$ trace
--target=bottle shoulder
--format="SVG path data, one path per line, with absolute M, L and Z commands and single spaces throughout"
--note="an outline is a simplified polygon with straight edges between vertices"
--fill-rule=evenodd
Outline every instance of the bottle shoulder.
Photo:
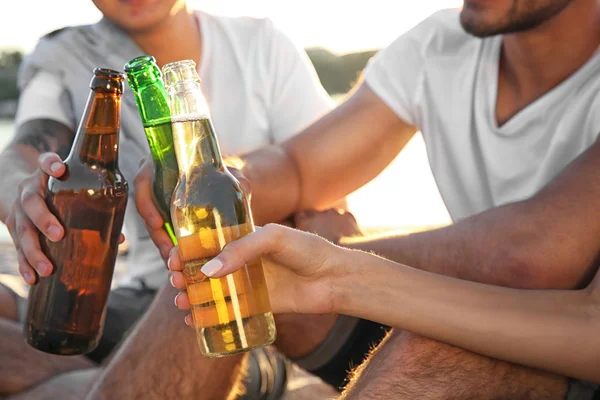
M 107 191 L 116 196 L 121 196 L 127 193 L 129 189 L 128 183 L 124 176 L 118 168 L 104 168 L 97 166 L 83 164 L 66 160 L 65 163 L 67 168 L 65 174 L 60 178 L 50 178 L 48 182 L 48 191 L 56 193 L 65 190 L 77 192 L 83 190 L 106 193 Z

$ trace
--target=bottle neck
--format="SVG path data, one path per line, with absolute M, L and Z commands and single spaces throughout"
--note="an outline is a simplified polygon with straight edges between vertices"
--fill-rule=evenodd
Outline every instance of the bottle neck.
M 173 133 L 178 166 L 181 174 L 189 176 L 190 174 L 199 169 L 204 171 L 208 169 L 222 170 L 224 166 L 222 157 L 218 143 L 212 123 L 208 116 L 197 117 L 193 117 L 173 119 Z
M 118 169 L 118 153 L 120 122 L 120 109 L 121 93 L 103 93 L 92 90 L 89 95 L 85 111 L 76 135 L 75 141 L 69 157 L 71 159 L 90 166 L 107 169 Z

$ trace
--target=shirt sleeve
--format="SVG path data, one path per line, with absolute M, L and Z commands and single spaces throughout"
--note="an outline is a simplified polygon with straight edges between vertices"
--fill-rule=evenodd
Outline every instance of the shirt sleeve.
M 37 119 L 50 119 L 61 123 L 74 130 L 76 123 L 73 115 L 70 98 L 59 77 L 51 73 L 43 71 L 39 71 L 23 89 L 20 95 L 15 121 L 16 128 L 26 122 Z
M 417 116 L 416 108 L 423 83 L 424 71 L 426 67 L 424 54 L 436 31 L 435 16 L 425 20 L 398 38 L 387 47 L 379 51 L 369 62 L 364 73 L 365 82 L 403 121 L 418 128 L 419 122 Z
M 334 103 L 322 86 L 313 65 L 303 48 L 299 47 L 288 37 L 274 26 L 270 20 L 266 20 L 267 24 L 266 29 L 267 43 L 270 47 L 267 52 L 267 66 L 266 71 L 269 77 L 270 87 L 268 112 L 271 129 L 271 135 L 274 142 L 281 142 L 296 134 L 333 108 Z

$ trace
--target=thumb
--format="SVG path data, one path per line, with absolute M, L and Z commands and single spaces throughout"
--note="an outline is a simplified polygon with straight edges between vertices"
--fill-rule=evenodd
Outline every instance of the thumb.
M 256 231 L 237 240 L 226 245 L 220 254 L 208 262 L 201 268 L 201 272 L 211 278 L 219 278 L 235 272 L 245 266 L 248 262 L 265 255 L 272 254 L 280 250 L 283 236 L 286 232 L 287 228 L 274 224 L 269 224 L 262 228 L 258 227 Z
M 40 169 L 46 174 L 55 178 L 59 178 L 66 172 L 66 167 L 63 161 L 59 155 L 55 153 L 48 152 L 46 153 L 42 153 L 38 158 L 38 164 Z

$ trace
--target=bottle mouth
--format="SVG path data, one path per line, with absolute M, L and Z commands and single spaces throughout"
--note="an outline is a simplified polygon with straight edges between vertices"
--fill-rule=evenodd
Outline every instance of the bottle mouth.
M 95 68 L 93 72 L 96 77 L 113 80 L 122 81 L 125 79 L 125 74 L 122 72 L 106 68 Z
M 200 81 L 196 68 L 196 63 L 192 60 L 180 60 L 182 61 L 171 62 L 162 67 L 162 73 L 165 86 L 168 90 L 175 84 L 185 82 L 195 82 L 199 83 Z
M 192 60 L 179 60 L 181 61 L 177 61 L 169 63 L 163 66 L 162 70 L 164 71 L 162 72 L 169 71 L 179 68 L 196 68 L 196 63 Z
M 139 71 L 145 68 L 149 64 L 155 63 L 156 61 L 154 57 L 149 55 L 144 55 L 135 58 L 131 60 L 124 66 L 124 70 L 126 73 L 130 73 Z

